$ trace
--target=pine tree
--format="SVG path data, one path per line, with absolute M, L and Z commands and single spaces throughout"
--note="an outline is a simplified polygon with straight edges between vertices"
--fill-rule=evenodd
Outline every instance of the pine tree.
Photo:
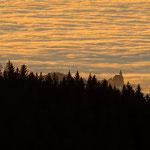
M 44 78 L 42 74 L 42 72 L 40 72 L 39 79 L 40 82 L 43 82 Z
M 49 72 L 46 76 L 46 82 L 48 85 L 52 85 L 53 83 L 53 81 L 50 73 Z
M 74 80 L 71 74 L 70 69 L 69 72 L 68 72 L 66 80 L 67 80 L 67 84 L 70 86 L 73 86 L 74 82 Z
M 108 83 L 106 79 L 105 78 L 101 84 L 101 86 L 103 89 L 107 89 L 108 87 Z
M 80 90 L 84 88 L 84 82 L 82 77 L 80 77 L 80 75 L 78 71 L 77 71 L 74 78 L 75 82 L 75 84 L 76 88 Z
M 15 80 L 19 80 L 20 75 L 19 74 L 19 68 L 17 67 L 15 71 Z
M 36 80 L 37 82 L 39 78 L 37 71 L 35 76 Z
M 79 81 L 80 77 L 78 70 L 75 75 L 75 81 Z
M 123 85 L 122 91 L 122 95 L 125 95 L 127 90 L 126 85 Z
M 78 71 L 77 71 L 74 78 L 75 82 L 75 86 L 78 88 L 80 85 L 80 76 Z
M 53 75 L 53 83 L 56 88 L 58 85 L 58 78 L 55 72 Z
M 136 90 L 135 91 L 135 95 L 139 98 L 137 99 L 141 99 L 142 100 L 144 96 L 142 92 L 142 88 L 141 88 L 140 84 L 138 84 Z
M 82 77 L 80 77 L 79 81 L 79 85 L 80 89 L 84 89 L 85 88 L 85 84 L 84 81 Z
M 32 82 L 35 81 L 35 76 L 33 72 L 29 72 L 31 73 L 28 75 L 28 80 Z
M 140 85 L 141 84 L 138 84 L 136 90 L 136 94 L 141 95 L 141 91 L 142 89 Z
M 11 62 L 10 61 L 9 59 L 8 64 L 7 62 L 4 72 L 5 70 L 5 77 L 6 75 L 8 79 L 13 79 L 15 75 L 15 68 Z
M 26 65 L 22 65 L 20 71 L 20 76 L 21 80 L 26 80 L 28 75 L 28 70 Z
M 98 84 L 97 79 L 95 74 L 92 78 L 92 86 L 96 88 Z
M 66 79 L 65 75 L 60 83 L 60 86 L 63 87 L 65 87 L 67 83 Z
M 90 72 L 87 82 L 87 88 L 91 88 L 92 82 L 92 76 Z
M 67 75 L 67 80 L 71 80 L 72 78 L 72 76 L 70 70 L 69 71 Z
M 7 73 L 6 70 L 4 70 L 3 75 L 3 76 L 6 81 L 7 77 Z
M 131 82 L 127 82 L 126 87 L 128 94 L 134 94 L 134 92 L 133 88 L 130 83 Z

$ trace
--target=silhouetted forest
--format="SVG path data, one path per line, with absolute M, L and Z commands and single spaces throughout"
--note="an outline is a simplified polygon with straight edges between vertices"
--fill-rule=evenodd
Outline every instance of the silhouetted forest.
M 104 150 L 150 150 L 150 99 L 149 95 L 144 95 L 139 84 L 135 91 L 129 82 L 120 90 L 108 84 L 104 79 L 102 83 L 98 82 L 96 76 L 90 74 L 86 83 L 77 71 L 74 78 L 70 72 L 60 81 L 55 73 L 46 75 L 30 72 L 29 71 L 26 65 L 22 65 L 21 68 L 15 68 L 9 60 L 4 69 L 0 71 L 0 108 L 1 112 L 0 133 L 2 144 L 11 148 L 23 150 L 48 150 L 52 149 L 77 150 L 97 150 L 95 149 Z

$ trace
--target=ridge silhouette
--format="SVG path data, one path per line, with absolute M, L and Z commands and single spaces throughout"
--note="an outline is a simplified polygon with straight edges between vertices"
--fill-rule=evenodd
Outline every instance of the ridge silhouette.
M 45 78 L 42 74 L 30 72 L 26 65 L 22 65 L 21 68 L 15 68 L 11 61 L 8 61 L 3 71 L 0 69 L 0 90 L 1 94 L 0 103 L 1 116 L 0 131 L 1 141 L 3 145 L 8 146 L 12 149 L 34 150 L 64 149 L 75 150 L 85 149 L 90 150 L 96 149 L 107 150 L 113 149 L 118 150 L 146 150 L 150 149 L 150 144 L 149 140 L 150 132 L 150 96 L 142 94 L 140 85 L 137 86 L 136 90 L 133 89 L 129 82 L 125 85 L 123 85 L 122 90 L 113 87 L 104 79 L 102 83 L 98 82 L 96 76 L 90 74 L 86 84 L 78 71 L 77 71 L 74 78 L 69 71 L 66 77 L 65 75 L 60 83 L 56 74 L 47 74 Z

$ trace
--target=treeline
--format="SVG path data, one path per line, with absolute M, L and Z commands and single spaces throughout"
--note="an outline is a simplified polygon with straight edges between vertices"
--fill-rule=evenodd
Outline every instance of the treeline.
M 86 83 L 77 71 L 74 77 L 72 76 L 70 72 L 60 81 L 55 73 L 46 75 L 30 72 L 29 71 L 26 65 L 22 65 L 21 68 L 15 68 L 9 60 L 4 69 L 0 71 L 0 107 L 1 113 L 0 134 L 2 143 L 6 146 L 17 149 L 47 150 L 52 149 L 71 149 L 75 150 L 86 149 L 92 150 L 94 149 L 109 150 L 113 149 L 118 150 L 150 150 L 150 98 L 148 94 L 145 96 L 141 91 L 140 85 L 134 90 L 132 86 L 128 83 L 120 90 L 108 84 L 106 80 L 102 82 L 98 82 L 96 76 L 90 74 Z

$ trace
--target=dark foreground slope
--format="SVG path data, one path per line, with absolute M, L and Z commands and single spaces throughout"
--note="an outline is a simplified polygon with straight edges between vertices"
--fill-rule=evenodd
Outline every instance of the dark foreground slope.
M 105 80 L 101 83 L 98 83 L 95 77 L 90 75 L 86 85 L 77 71 L 75 78 L 73 78 L 69 72 L 67 77 L 66 77 L 59 83 L 56 75 L 50 76 L 50 74 L 43 78 L 42 74 L 38 75 L 31 72 L 29 74 L 25 65 L 24 65 L 19 69 L 15 69 L 12 63 L 8 62 L 4 71 L 0 75 L 0 108 L 1 114 L 0 133 L 2 145 L 15 149 L 28 150 L 40 150 L 61 149 L 78 150 L 82 149 L 93 150 L 97 149 L 102 150 L 150 150 L 150 104 L 148 95 L 144 97 L 139 86 L 134 91 L 129 83 L 123 87 L 122 92 L 109 86 Z

